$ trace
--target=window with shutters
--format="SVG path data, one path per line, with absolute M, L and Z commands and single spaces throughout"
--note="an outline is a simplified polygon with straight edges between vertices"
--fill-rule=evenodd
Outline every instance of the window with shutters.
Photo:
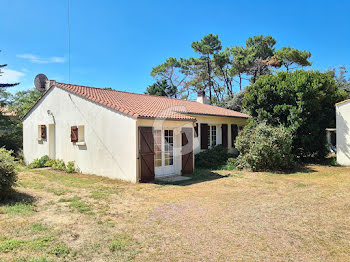
M 210 148 L 211 148 L 215 146 L 216 146 L 216 140 L 217 142 L 216 136 L 217 138 L 216 131 L 216 126 L 214 125 L 209 125 L 208 128 L 208 143 Z
M 46 129 L 46 125 L 38 125 L 38 140 L 45 140 L 47 137 Z

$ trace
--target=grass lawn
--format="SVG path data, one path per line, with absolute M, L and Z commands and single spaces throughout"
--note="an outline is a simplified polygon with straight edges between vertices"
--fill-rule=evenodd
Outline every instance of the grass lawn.
M 99 177 L 79 174 L 70 174 L 48 170 L 23 170 L 19 175 L 16 200 L 0 204 L 0 261 L 207 261 L 259 261 L 263 260 L 282 261 L 350 261 L 350 168 L 310 165 L 302 172 L 290 174 L 256 173 L 244 171 L 212 171 L 200 170 L 195 173 L 192 180 L 177 184 L 131 184 Z

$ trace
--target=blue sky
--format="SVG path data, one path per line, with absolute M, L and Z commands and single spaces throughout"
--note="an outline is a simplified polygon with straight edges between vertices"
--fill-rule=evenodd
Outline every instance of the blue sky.
M 243 45 L 248 37 L 260 34 L 273 36 L 277 41 L 276 47 L 288 46 L 312 52 L 313 69 L 325 70 L 334 66 L 345 65 L 350 69 L 350 0 L 319 1 L 225 1 L 221 0 L 213 1 L 202 0 L 198 1 L 153 1 L 71 0 L 71 83 L 100 87 L 111 87 L 118 90 L 142 93 L 153 80 L 149 74 L 152 68 L 161 63 L 168 57 L 189 57 L 194 55 L 190 46 L 193 41 L 199 40 L 208 33 L 218 34 L 224 47 L 234 45 Z M 8 80 L 22 82 L 19 86 L 12 88 L 12 92 L 32 88 L 35 75 L 42 72 L 52 79 L 68 83 L 68 40 L 67 17 L 67 0 L 1 0 L 0 10 L 0 63 L 7 63 L 8 67 L 0 81 Z

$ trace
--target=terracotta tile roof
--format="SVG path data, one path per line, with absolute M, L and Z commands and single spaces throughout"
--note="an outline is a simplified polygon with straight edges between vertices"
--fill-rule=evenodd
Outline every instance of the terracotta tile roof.
M 192 120 L 196 119 L 186 114 L 212 115 L 229 117 L 248 118 L 249 116 L 245 114 L 231 110 L 215 106 L 203 104 L 193 101 L 164 97 L 118 91 L 109 89 L 105 89 L 55 82 L 54 85 L 61 88 L 95 102 L 133 117 L 136 118 L 159 118 L 188 120 Z

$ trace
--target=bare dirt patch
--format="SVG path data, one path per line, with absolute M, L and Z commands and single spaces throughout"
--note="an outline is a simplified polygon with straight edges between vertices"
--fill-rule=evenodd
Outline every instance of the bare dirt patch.
M 0 261 L 48 261 L 90 261 L 220 261 L 263 260 L 284 261 L 288 260 L 307 261 L 350 261 L 350 168 L 311 165 L 302 172 L 287 174 L 259 173 L 232 171 L 199 171 L 194 175 L 194 179 L 175 184 L 131 184 L 99 177 L 79 174 L 68 174 L 51 170 L 27 171 L 20 173 L 17 191 L 25 197 L 15 202 L 0 203 Z

